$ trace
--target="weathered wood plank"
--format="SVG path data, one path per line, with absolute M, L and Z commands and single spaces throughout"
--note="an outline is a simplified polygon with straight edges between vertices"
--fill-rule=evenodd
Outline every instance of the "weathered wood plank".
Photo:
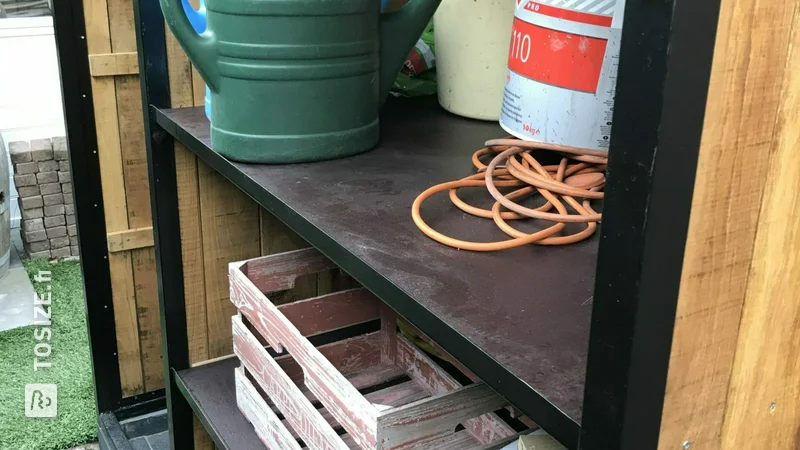
M 121 75 L 139 75 L 138 56 L 137 52 L 120 52 L 119 53 L 89 54 L 90 74 L 94 77 L 99 77 Z
M 267 404 L 256 389 L 247 378 L 243 370 L 240 366 L 236 371 L 235 375 L 237 404 L 245 417 L 253 424 L 255 432 L 266 446 L 271 449 L 292 450 L 301 450 L 300 446 L 290 432 Z
M 296 385 L 246 328 L 239 317 L 233 316 L 233 333 L 234 349 L 247 371 L 251 373 L 258 383 L 295 431 L 310 448 L 343 450 L 348 448 L 322 417 L 313 405 L 309 402 Z
M 231 299 L 241 313 L 251 322 L 275 350 L 285 348 L 306 371 L 305 384 L 362 447 L 371 448 L 376 445 L 375 421 L 378 411 L 321 355 L 279 311 L 244 274 L 235 264 L 231 264 L 230 276 L 231 286 Z
M 383 409 L 389 409 L 407 404 L 429 396 L 425 391 L 414 382 L 409 381 L 374 392 L 364 395 L 367 400 Z M 322 416 L 334 430 L 339 431 L 344 430 L 324 407 L 318 407 L 321 416 Z M 315 402 L 316 400 L 307 390 L 304 394 L 310 401 Z M 292 430 L 290 426 L 287 426 L 293 437 L 298 438 L 300 437 Z M 268 398 L 266 403 L 271 407 L 275 407 Z M 285 418 L 282 423 L 286 424 Z
M 272 214 L 261 207 L 260 212 L 261 255 L 266 256 L 311 247 L 308 243 Z M 279 305 L 299 300 L 317 296 L 317 273 L 300 276 L 296 279 L 294 288 L 284 291 L 271 293 L 270 298 L 274 304 Z
M 384 364 L 393 365 L 397 365 L 397 315 L 391 308 L 386 305 L 381 303 L 380 307 L 381 325 L 381 339 L 382 343 L 381 360 Z
M 298 276 L 315 273 L 336 267 L 330 260 L 314 248 L 307 248 L 253 259 L 243 263 L 242 271 L 261 292 L 270 292 L 286 290 L 294 287 Z
M 154 243 L 153 230 L 152 226 L 145 226 L 147 227 L 137 228 L 109 233 L 107 235 L 108 249 L 110 253 L 150 247 L 154 247 Z
M 397 363 L 399 367 L 404 368 L 411 378 L 420 384 L 432 394 L 437 395 L 452 391 L 462 386 L 428 357 L 421 352 L 403 337 L 397 336 Z M 463 425 L 468 433 L 481 444 L 488 444 L 515 434 L 514 430 L 493 413 L 489 413 L 476 418 L 465 421 Z
M 449 392 L 437 395 L 400 407 L 385 412 L 378 417 L 378 428 L 381 449 L 392 449 L 413 448 L 417 442 L 423 442 L 433 436 L 437 436 L 443 432 L 454 430 L 456 426 L 465 421 L 502 408 L 508 403 L 484 383 L 476 383 L 468 386 L 457 388 Z
M 311 336 L 378 319 L 381 302 L 371 293 L 363 288 L 358 288 L 282 305 L 277 308 L 300 332 L 304 336 Z
M 783 99 L 781 89 L 790 43 L 791 26 L 796 20 L 798 1 L 722 0 L 704 125 L 685 252 L 658 448 L 664 450 L 679 448 L 688 440 L 693 448 L 716 450 L 723 448 L 721 440 L 729 387 L 748 283 L 765 185 L 772 175 L 769 167 L 780 103 Z M 766 410 L 770 402 L 758 408 Z M 753 423 L 743 424 L 749 430 Z

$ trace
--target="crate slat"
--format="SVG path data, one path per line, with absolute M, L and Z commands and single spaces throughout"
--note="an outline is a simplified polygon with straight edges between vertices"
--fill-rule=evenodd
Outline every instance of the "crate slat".
M 240 271 L 247 276 L 261 292 L 272 292 L 291 289 L 295 286 L 296 278 L 303 275 L 325 271 L 337 267 L 331 261 L 314 248 L 309 248 L 287 252 L 256 258 L 240 263 L 232 263 L 241 267 Z
M 302 450 L 296 440 L 278 417 L 266 403 L 258 391 L 246 377 L 244 371 L 241 367 L 236 369 L 235 379 L 236 385 L 237 404 L 244 415 L 254 426 L 255 431 L 259 437 L 267 446 L 271 450 Z
M 252 375 L 272 401 L 284 415 L 287 421 L 309 447 L 322 450 L 347 450 L 348 448 L 333 429 L 326 422 L 319 413 L 305 397 L 295 383 L 283 372 L 279 366 L 244 325 L 239 316 L 233 316 L 233 325 L 234 349 L 244 366 Z
M 402 336 L 397 336 L 397 360 L 398 366 L 405 369 L 409 376 L 423 386 L 432 394 L 441 394 L 449 392 L 462 386 L 433 361 Z M 493 413 L 489 413 L 476 418 L 465 421 L 463 425 L 470 435 L 483 444 L 489 444 L 515 434 L 514 430 Z
M 239 310 L 252 324 L 274 349 L 281 351 L 285 347 L 305 370 L 306 386 L 316 396 L 362 448 L 374 448 L 376 444 L 376 419 L 378 412 L 347 380 L 341 373 L 337 371 L 297 329 L 236 266 L 232 264 L 230 274 L 231 299 Z M 303 251 L 289 253 L 299 253 Z

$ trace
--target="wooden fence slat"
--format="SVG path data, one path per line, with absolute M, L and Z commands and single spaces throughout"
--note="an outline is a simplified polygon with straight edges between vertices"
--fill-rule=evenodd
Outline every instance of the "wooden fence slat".
M 109 252 L 117 252 L 154 246 L 153 226 L 138 228 L 110 233 L 107 234 L 108 248 Z
M 776 76 L 785 69 L 793 9 L 797 9 L 797 1 L 767 2 L 755 0 L 723 0 L 721 8 L 705 118 L 684 259 L 658 448 L 664 450 L 679 448 L 688 440 L 693 448 L 720 450 L 728 390 L 742 315 L 765 184 L 769 176 L 769 159 L 781 95 L 781 77 Z M 753 424 L 740 424 L 751 430 Z
M 137 52 L 122 52 L 117 53 L 93 54 L 89 55 L 90 73 L 93 77 L 99 77 L 121 75 L 139 75 L 138 56 Z
M 112 232 L 129 229 L 124 185 L 118 182 L 123 176 L 115 81 L 111 77 L 93 77 L 91 80 L 101 178 L 107 232 Z M 143 375 L 140 354 L 133 269 L 130 255 L 126 253 L 111 253 L 108 257 L 111 280 L 120 373 L 121 388 L 124 396 L 134 395 L 143 391 Z M 104 54 L 112 52 L 112 47 L 108 3 L 104 0 L 93 0 L 84 5 L 87 39 L 88 54 Z
M 131 228 L 138 228 L 152 225 L 141 94 L 139 79 L 137 75 L 122 75 L 114 77 L 117 101 L 117 115 L 120 133 L 120 146 L 128 223 Z M 160 322 L 158 313 L 157 281 L 155 275 L 155 265 L 154 248 L 130 250 L 136 306 L 138 336 L 142 366 L 144 390 L 148 391 L 163 387 L 163 365 L 161 359 L 161 343 Z M 137 45 L 132 1 L 124 0 L 107 0 L 112 52 L 117 53 L 137 53 Z
M 198 167 L 202 236 L 205 278 L 209 358 L 228 355 L 232 350 L 230 317 L 236 313 L 235 307 L 229 300 L 229 286 L 227 272 L 228 262 L 249 259 L 259 256 L 260 250 L 258 207 L 252 200 L 218 173 L 205 164 L 199 163 Z
M 776 29 L 774 40 L 789 40 L 788 65 L 774 68 L 783 71 L 783 83 L 779 96 L 781 100 L 776 122 L 766 188 L 761 207 L 752 261 L 728 397 L 721 448 L 767 448 L 777 450 L 792 450 L 800 447 L 800 305 L 800 230 L 800 114 L 800 1 L 791 2 L 794 6 L 794 17 L 786 10 L 792 30 Z

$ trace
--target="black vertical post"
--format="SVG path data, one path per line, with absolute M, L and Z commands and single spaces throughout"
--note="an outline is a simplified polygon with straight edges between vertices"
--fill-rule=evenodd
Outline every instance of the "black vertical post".
M 97 407 L 100 412 L 112 411 L 120 406 L 122 398 L 110 270 L 108 258 L 102 187 L 85 28 L 83 5 L 82 1 L 58 0 L 54 3 L 54 22 L 61 81 L 63 103 L 71 165 L 73 191 L 86 306 L 87 323 L 89 336 Z
M 657 448 L 686 239 L 718 21 L 720 1 L 674 0 L 670 1 L 628 0 L 626 7 L 605 202 L 594 299 L 580 448 L 584 450 L 641 450 Z
M 158 283 L 166 398 L 171 449 L 190 450 L 194 448 L 192 410 L 176 386 L 174 371 L 189 368 L 188 341 L 184 297 L 181 242 L 174 146 L 172 138 L 157 125 L 151 111 L 151 107 L 169 108 L 170 104 L 169 77 L 167 68 L 166 39 L 163 16 L 157 0 L 134 0 L 134 9 L 138 48 L 143 111 L 146 140 Z

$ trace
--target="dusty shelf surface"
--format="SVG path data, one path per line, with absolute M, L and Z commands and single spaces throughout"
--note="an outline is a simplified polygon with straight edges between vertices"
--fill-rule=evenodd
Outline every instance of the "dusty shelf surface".
M 445 247 L 425 237 L 411 221 L 410 206 L 418 194 L 432 185 L 474 173 L 469 157 L 485 140 L 505 135 L 497 124 L 459 118 L 441 110 L 433 99 L 390 99 L 383 111 L 381 144 L 370 152 L 338 160 L 309 164 L 281 165 L 253 165 L 228 161 L 211 148 L 209 123 L 201 108 L 154 110 L 160 126 L 320 250 L 434 340 L 568 447 L 576 447 L 581 414 L 598 238 L 564 248 L 531 246 L 497 253 L 473 253 Z M 461 239 L 481 241 L 507 239 L 490 221 L 462 214 L 443 194 L 426 202 L 421 214 L 433 227 Z M 463 189 L 460 196 L 472 204 L 488 206 L 492 202 L 483 190 Z

